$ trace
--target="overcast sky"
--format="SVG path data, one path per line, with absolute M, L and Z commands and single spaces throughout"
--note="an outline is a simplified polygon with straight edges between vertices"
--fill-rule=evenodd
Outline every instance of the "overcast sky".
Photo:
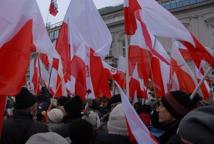
M 62 21 L 66 12 L 67 9 L 70 2 L 70 0 L 57 0 L 58 4 L 58 11 L 59 11 L 57 15 L 56 17 L 55 15 L 55 17 L 49 14 L 49 5 L 51 0 L 37 0 L 38 4 L 42 14 L 44 22 L 47 23 L 45 22 L 50 22 L 52 24 Z M 101 8 L 109 6 L 115 6 L 123 3 L 123 0 L 92 0 L 94 1 L 96 6 L 98 9 Z

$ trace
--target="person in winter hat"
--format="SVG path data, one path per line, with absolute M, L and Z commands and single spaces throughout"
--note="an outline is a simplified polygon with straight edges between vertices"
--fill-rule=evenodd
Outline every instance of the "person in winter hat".
M 172 91 L 167 94 L 161 99 L 161 103 L 159 107 L 157 109 L 159 120 L 160 123 L 164 125 L 163 128 L 165 131 L 163 135 L 162 135 L 158 138 L 160 143 L 166 144 L 169 143 L 179 142 L 180 140 L 176 133 L 178 126 L 179 122 L 188 112 L 192 110 L 192 102 L 188 95 L 182 91 Z
M 180 136 L 183 143 L 202 144 L 214 144 L 214 122 L 213 124 L 214 118 L 214 106 L 202 106 L 192 111 L 185 116 L 181 121 L 179 125 L 178 132 L 179 136 Z
M 108 133 L 111 134 L 121 135 L 128 136 L 128 128 L 126 123 L 125 114 L 123 111 L 122 106 L 122 104 L 118 104 L 111 112 L 109 116 L 109 121 L 108 119 L 107 125 Z
M 48 118 L 51 122 L 56 123 L 60 123 L 63 119 L 64 116 L 62 111 L 59 109 L 55 108 L 47 112 Z
M 60 109 L 55 108 L 47 112 L 48 121 L 47 126 L 48 124 L 49 131 L 54 131 L 63 126 L 65 124 L 61 123 L 63 119 L 64 115 L 61 109 Z
M 66 102 L 64 106 L 65 114 L 62 122 L 65 124 L 55 130 L 54 131 L 64 137 L 68 137 L 69 135 L 69 128 L 72 123 L 76 120 L 81 119 L 82 115 L 81 113 L 83 108 L 82 107 L 82 101 L 80 97 L 78 96 L 74 96 L 76 97 L 73 97 Z
M 104 144 L 102 143 L 109 144 L 130 144 L 128 136 L 128 128 L 127 126 L 125 114 L 122 108 L 122 104 L 118 104 L 111 112 L 109 116 L 109 118 L 107 124 L 107 128 L 108 132 L 107 134 L 103 132 L 98 133 L 97 138 L 96 137 L 97 144 Z
M 2 144 L 24 144 L 27 140 L 28 138 L 34 134 L 41 132 L 48 132 L 48 127 L 44 124 L 40 122 L 34 120 L 34 117 L 36 113 L 36 99 L 34 95 L 29 92 L 27 88 L 23 87 L 20 91 L 15 97 L 15 111 L 14 116 L 4 121 L 4 125 L 3 127 L 2 134 L 0 142 Z
M 32 136 L 31 136 L 25 144 L 69 144 L 66 139 L 59 135 L 53 132 L 49 132 L 47 133 L 39 133 Z

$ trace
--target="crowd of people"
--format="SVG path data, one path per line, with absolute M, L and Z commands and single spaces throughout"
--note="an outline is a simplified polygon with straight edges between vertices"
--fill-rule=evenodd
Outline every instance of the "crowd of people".
M 122 108 L 120 95 L 115 95 L 110 99 L 104 97 L 97 99 L 93 99 L 83 100 L 77 96 L 72 97 L 62 96 L 57 98 L 53 98 L 46 87 L 42 87 L 41 92 L 35 97 L 27 88 L 23 87 L 19 93 L 14 97 L 8 97 L 5 113 L 4 124 L 0 141 L 1 144 L 135 144 L 137 143 L 130 133 L 123 108 Z M 190 99 L 189 95 L 181 91 L 172 91 L 164 96 L 160 99 L 153 99 L 153 102 L 149 101 L 144 101 L 140 98 L 133 105 L 140 118 L 151 132 L 151 133 L 160 144 L 214 144 L 214 122 L 214 106 L 210 103 L 204 102 L 198 93 L 193 99 Z

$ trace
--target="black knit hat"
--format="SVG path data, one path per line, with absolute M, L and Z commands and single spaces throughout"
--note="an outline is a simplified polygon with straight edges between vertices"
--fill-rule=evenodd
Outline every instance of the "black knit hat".
M 187 141 L 194 144 L 214 144 L 214 122 L 213 124 L 214 118 L 214 106 L 202 106 L 192 111 L 185 116 L 181 121 L 179 125 L 178 133 L 181 138 L 183 142 Z
M 94 144 L 95 134 L 95 132 L 92 125 L 88 122 L 87 121 L 82 119 L 77 119 L 79 120 L 74 120 L 70 126 L 70 132 L 69 136 L 72 141 L 72 144 Z
M 34 105 L 36 101 L 36 99 L 34 95 L 30 92 L 29 91 L 27 88 L 23 87 L 22 87 L 20 92 L 15 96 L 15 108 L 18 109 L 25 109 L 30 107 Z
M 169 93 L 162 98 L 162 100 L 161 100 L 164 106 L 171 115 L 175 118 L 179 120 L 180 119 L 190 111 L 191 111 L 192 107 L 192 103 L 191 100 L 187 94 L 181 91 L 173 91 Z
M 82 101 L 80 97 L 78 96 L 76 96 L 70 99 L 70 100 L 65 103 L 64 107 L 65 111 L 69 114 L 69 116 L 73 118 L 77 118 L 81 117 L 82 105 Z

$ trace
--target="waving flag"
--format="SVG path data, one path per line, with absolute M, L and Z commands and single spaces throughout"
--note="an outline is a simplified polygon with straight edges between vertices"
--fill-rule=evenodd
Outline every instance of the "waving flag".
M 39 52 L 45 53 L 52 56 L 57 57 L 57 55 L 54 50 L 45 27 L 44 23 L 37 4 L 35 0 L 18 0 L 20 1 L 12 0 L 1 0 L 0 3 L 0 60 L 0 64 L 2 67 L 0 73 L 0 95 L 14 95 L 18 93 L 21 87 L 25 82 L 25 75 L 27 71 L 29 63 L 31 51 L 35 50 Z
M 136 0 L 140 6 L 142 8 L 137 12 L 139 12 L 142 20 L 145 24 L 148 30 L 155 36 L 165 37 L 174 39 L 178 41 L 180 41 L 186 46 L 194 60 L 202 61 L 203 60 L 207 61 L 210 65 L 214 67 L 214 58 L 206 49 L 196 38 L 195 36 L 191 34 L 179 20 L 168 11 L 160 5 L 157 1 L 153 0 Z M 197 55 L 197 59 L 194 59 L 196 55 Z
M 111 34 L 106 25 L 95 6 L 93 0 L 72 0 L 68 9 L 67 14 L 65 18 L 66 23 L 69 24 L 70 29 L 71 28 L 75 27 L 83 38 L 88 47 L 89 47 L 94 50 L 96 54 L 100 56 L 104 56 L 108 55 L 112 40 Z
M 125 114 L 126 116 L 127 121 L 132 134 L 133 134 L 134 137 L 138 144 L 158 144 L 158 143 L 152 135 L 146 126 L 139 117 L 138 115 L 131 104 L 130 103 L 128 98 L 118 84 L 116 83 L 117 87 L 118 86 L 120 93 L 122 102 L 122 106 Z
M 92 85 L 96 83 L 97 85 L 97 80 L 99 80 L 98 76 L 94 75 L 91 71 L 92 67 L 90 59 L 90 50 L 94 51 L 95 56 L 99 57 L 101 59 L 109 53 L 109 49 L 112 41 L 111 34 L 101 17 L 92 0 L 72 0 L 70 4 L 63 23 L 60 34 L 57 44 L 56 48 L 60 55 L 62 60 L 64 73 L 66 73 L 66 83 L 68 84 L 68 88 L 71 83 L 75 84 L 75 94 L 80 93 L 82 98 L 85 98 L 87 89 L 86 72 L 86 67 L 88 67 L 88 71 L 90 75 L 90 79 L 93 79 Z M 97 68 L 95 64 L 95 68 L 98 72 L 103 70 L 101 66 Z M 80 86 L 82 88 L 76 88 Z

